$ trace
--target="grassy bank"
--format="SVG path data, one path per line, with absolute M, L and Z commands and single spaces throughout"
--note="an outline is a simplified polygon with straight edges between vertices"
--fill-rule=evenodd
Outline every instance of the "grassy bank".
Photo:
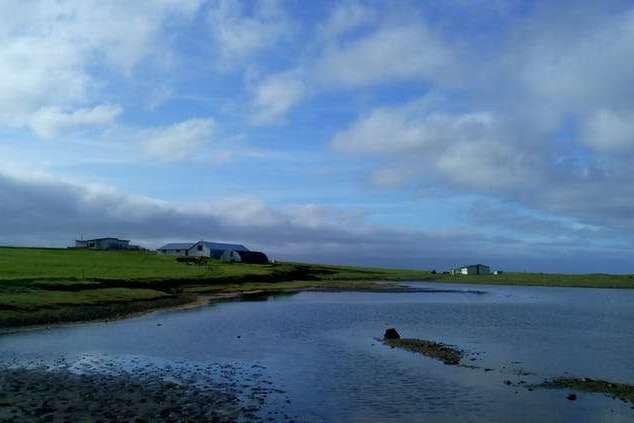
M 175 258 L 140 252 L 113 252 L 55 249 L 0 248 L 0 327 L 11 327 L 116 317 L 152 309 L 194 302 L 198 297 L 243 292 L 286 292 L 312 288 L 331 289 L 372 289 L 377 287 L 369 281 L 425 279 L 429 272 L 288 263 L 265 265 L 233 264 L 214 261 L 202 266 L 177 263 Z
M 570 275 L 518 273 L 480 276 L 455 276 L 422 271 L 290 263 L 265 265 L 231 264 L 211 260 L 207 265 L 189 265 L 176 262 L 175 258 L 140 252 L 113 252 L 55 249 L 0 248 L 0 327 L 11 327 L 122 316 L 151 309 L 194 302 L 201 296 L 218 295 L 246 292 L 286 292 L 307 289 L 380 289 L 373 281 L 391 281 L 416 280 L 461 283 L 611 288 L 634 288 L 634 275 Z
M 539 286 L 573 287 L 596 288 L 617 288 L 630 289 L 634 288 L 634 275 L 587 274 L 558 274 L 536 273 L 506 273 L 499 275 L 451 275 L 445 274 L 429 275 L 428 280 L 436 280 L 441 282 L 454 283 L 483 284 L 516 285 Z

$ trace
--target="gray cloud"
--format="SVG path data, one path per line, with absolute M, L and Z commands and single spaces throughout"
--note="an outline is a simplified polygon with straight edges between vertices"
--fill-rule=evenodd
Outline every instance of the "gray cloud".
M 18 175 L 0 174 L 0 240 L 1 244 L 67 246 L 78 236 L 124 236 L 150 247 L 157 247 L 166 241 L 208 239 L 244 242 L 255 248 L 260 248 L 281 259 L 370 265 L 407 266 L 444 269 L 456 264 L 475 260 L 489 262 L 498 266 L 512 266 L 517 269 L 517 254 L 524 258 L 522 265 L 558 269 L 568 260 L 570 266 L 581 255 L 589 253 L 570 242 L 558 244 L 532 243 L 501 235 L 486 236 L 476 231 L 429 232 L 404 229 L 388 229 L 368 224 L 363 213 L 340 211 L 311 205 L 282 208 L 271 208 L 254 199 L 242 199 L 216 204 L 175 204 L 148 198 L 135 196 L 104 186 L 85 186 L 48 177 L 26 177 Z M 612 249 L 595 250 L 591 254 L 608 257 L 622 264 L 631 258 L 631 253 Z M 586 263 L 585 270 L 593 269 L 594 259 Z

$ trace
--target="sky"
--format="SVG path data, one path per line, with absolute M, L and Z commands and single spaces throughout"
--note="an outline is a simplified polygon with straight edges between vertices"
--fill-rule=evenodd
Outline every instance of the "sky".
M 3 0 L 0 4 L 0 214 L 0 245 L 66 247 L 79 237 L 118 236 L 152 249 L 171 241 L 211 240 L 243 243 L 276 259 L 444 270 L 463 264 L 484 263 L 506 271 L 634 273 L 634 3 L 630 1 L 410 0 L 138 0 Z

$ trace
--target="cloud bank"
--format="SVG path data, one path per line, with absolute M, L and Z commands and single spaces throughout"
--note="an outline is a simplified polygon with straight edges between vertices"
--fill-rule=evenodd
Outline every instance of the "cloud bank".
M 333 2 L 171 0 L 131 1 L 7 1 L 0 3 L 0 16 L 8 17 L 0 30 L 0 232 L 6 243 L 55 243 L 83 234 L 120 234 L 155 246 L 164 240 L 200 237 L 251 242 L 287 258 L 426 267 L 487 260 L 521 268 L 629 271 L 634 240 L 634 171 L 631 165 L 634 149 L 634 9 L 630 2 L 620 0 L 543 2 L 495 1 L 396 2 L 355 0 Z

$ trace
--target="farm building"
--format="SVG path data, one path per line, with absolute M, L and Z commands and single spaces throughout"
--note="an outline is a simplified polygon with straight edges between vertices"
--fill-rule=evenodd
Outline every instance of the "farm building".
M 473 265 L 469 265 L 456 268 L 451 271 L 452 274 L 457 275 L 479 275 L 490 274 L 490 267 L 482 264 L 477 264 Z
M 107 237 L 105 238 L 101 238 L 85 240 L 76 240 L 74 248 L 81 249 L 106 250 L 117 250 L 138 249 L 138 247 L 130 245 L 130 241 L 111 237 Z
M 191 243 L 173 243 L 167 244 L 158 249 L 159 253 L 167 255 L 194 257 L 208 257 L 218 259 L 220 259 L 223 253 L 228 250 L 237 251 L 249 251 L 246 247 L 240 244 L 231 244 L 202 241 Z
M 250 251 L 226 250 L 221 256 L 221 260 L 228 262 L 238 262 L 254 264 L 269 264 L 269 259 L 263 252 Z

